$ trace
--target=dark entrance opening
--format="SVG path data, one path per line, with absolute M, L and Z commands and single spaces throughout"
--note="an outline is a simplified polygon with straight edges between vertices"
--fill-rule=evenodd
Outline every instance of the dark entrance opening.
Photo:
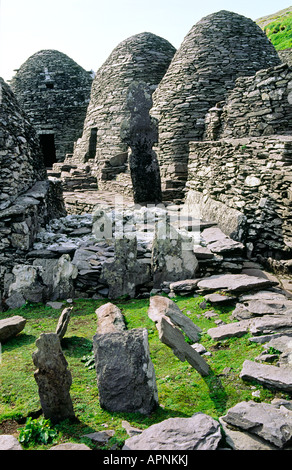
M 91 128 L 89 142 L 88 151 L 86 154 L 86 161 L 89 159 L 93 159 L 95 158 L 97 142 L 97 128 Z
M 43 154 L 44 161 L 46 168 L 52 168 L 53 164 L 56 163 L 56 151 L 54 138 L 54 134 L 41 134 L 39 135 L 40 141 L 40 143 Z

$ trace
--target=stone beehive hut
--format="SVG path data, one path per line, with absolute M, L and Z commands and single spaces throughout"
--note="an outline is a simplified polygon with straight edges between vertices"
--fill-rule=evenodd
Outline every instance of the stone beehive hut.
M 188 146 L 190 141 L 197 141 L 202 140 L 204 129 L 204 119 L 208 110 L 218 102 L 224 99 L 226 92 L 234 87 L 236 77 L 253 75 L 258 70 L 281 64 L 278 54 L 261 29 L 251 20 L 240 15 L 226 11 L 220 11 L 204 18 L 193 26 L 176 53 L 168 70 L 159 85 L 153 96 L 153 106 L 151 114 L 159 120 L 159 145 L 157 150 L 165 199 L 176 197 L 181 197 L 187 176 Z
M 73 151 L 74 142 L 82 135 L 83 125 L 89 100 L 92 81 L 91 75 L 65 54 L 55 50 L 42 50 L 31 56 L 19 69 L 11 81 L 10 85 L 20 104 L 31 120 L 38 133 L 43 151 L 46 166 L 50 167 L 57 161 L 64 161 L 66 154 Z
M 153 92 L 164 75 L 175 52 L 174 47 L 166 40 L 151 33 L 145 32 L 131 37 L 120 43 L 97 72 L 92 87 L 91 97 L 84 126 L 82 138 L 76 143 L 73 158 L 75 162 L 84 163 L 90 160 L 97 163 L 97 174 L 100 180 L 110 180 L 118 173 L 123 170 L 127 155 L 127 145 L 121 141 L 120 130 L 121 122 L 128 117 L 129 112 L 126 108 L 127 89 L 132 81 L 144 81 Z

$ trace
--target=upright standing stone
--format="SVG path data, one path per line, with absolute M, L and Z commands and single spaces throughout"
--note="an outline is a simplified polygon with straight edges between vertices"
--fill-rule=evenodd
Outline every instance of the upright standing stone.
M 140 204 L 160 203 L 162 200 L 160 174 L 156 153 L 152 150 L 153 145 L 158 142 L 158 125 L 155 119 L 148 114 L 152 106 L 152 100 L 150 87 L 145 82 L 133 82 L 128 89 L 127 100 L 127 107 L 130 113 L 130 117 L 122 122 L 121 129 L 121 136 L 123 141 L 130 146 L 132 151 L 129 157 L 130 170 L 133 187 L 134 202 Z
M 33 361 L 37 369 L 34 374 L 35 379 L 38 385 L 42 410 L 46 419 L 50 419 L 53 423 L 57 423 L 66 419 L 75 418 L 73 407 L 69 391 L 72 383 L 71 372 L 67 369 L 68 364 L 63 354 L 58 335 L 54 333 L 42 333 L 36 342 L 38 349 L 33 355 Z
M 101 407 L 113 412 L 138 412 L 142 414 L 150 414 L 158 405 L 158 395 L 154 368 L 149 353 L 148 336 L 147 329 L 143 328 L 139 328 L 127 331 L 119 331 L 102 334 L 96 334 L 93 338 L 93 346 L 94 350 L 99 394 L 99 399 Z
M 108 299 L 115 299 L 125 295 L 130 296 L 132 299 L 136 293 L 136 286 L 141 285 L 150 280 L 150 270 L 148 266 L 139 262 L 137 258 L 137 238 L 135 237 L 125 235 L 123 238 L 115 238 L 115 257 L 103 263 L 100 279 L 100 282 L 106 283 L 109 287 Z
M 160 288 L 163 282 L 172 282 L 184 279 L 193 279 L 198 268 L 198 262 L 193 250 L 191 239 L 184 237 L 165 220 L 156 222 L 154 239 L 152 249 L 152 263 L 154 288 Z

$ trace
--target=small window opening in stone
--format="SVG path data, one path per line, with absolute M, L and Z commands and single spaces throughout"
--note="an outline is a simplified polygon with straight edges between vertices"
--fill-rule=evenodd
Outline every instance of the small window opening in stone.
M 49 89 L 54 89 L 54 83 L 51 82 L 47 82 L 46 84 L 46 88 Z
M 52 168 L 53 164 L 56 163 L 56 152 L 54 134 L 40 134 L 40 143 L 43 154 L 44 161 L 46 168 Z
M 87 154 L 87 159 L 93 159 L 95 158 L 97 142 L 97 128 L 92 128 L 91 130 L 89 142 L 89 146 Z

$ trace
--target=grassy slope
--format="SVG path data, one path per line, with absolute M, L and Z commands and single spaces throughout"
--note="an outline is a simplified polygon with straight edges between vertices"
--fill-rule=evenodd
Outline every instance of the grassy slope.
M 211 307 L 202 310 L 199 305 L 203 298 L 177 297 L 176 302 L 203 331 L 200 342 L 213 354 L 206 358 L 213 372 L 207 377 L 203 378 L 186 362 L 179 361 L 173 354 L 171 350 L 159 341 L 157 330 L 154 324 L 147 315 L 149 300 L 132 300 L 116 302 L 123 312 L 128 328 L 146 327 L 148 331 L 151 357 L 155 368 L 160 407 L 148 417 L 137 414 L 111 413 L 99 407 L 95 370 L 87 368 L 82 358 L 92 353 L 92 338 L 96 330 L 96 316 L 95 311 L 102 303 L 101 301 L 79 300 L 74 301 L 74 308 L 66 335 L 62 342 L 62 347 L 72 375 L 73 383 L 70 391 L 78 423 L 72 424 L 64 422 L 56 427 L 60 432 L 58 442 L 75 441 L 80 442 L 80 436 L 86 433 L 108 429 L 113 429 L 117 432 L 110 442 L 109 447 L 114 443 L 121 445 L 128 436 L 122 426 L 122 420 L 126 420 L 136 427 L 145 428 L 170 417 L 180 416 L 190 417 L 193 413 L 201 411 L 217 419 L 238 402 L 253 399 L 252 392 L 260 389 L 260 398 L 255 400 L 270 402 L 276 394 L 258 385 L 253 386 L 238 378 L 244 359 L 253 359 L 262 351 L 262 347 L 250 342 L 247 335 L 241 338 L 235 338 L 216 344 L 206 333 L 210 327 L 216 326 L 213 320 L 208 320 L 202 314 Z M 19 336 L 2 345 L 2 360 L 0 364 L 0 434 L 2 424 L 14 420 L 22 424 L 26 417 L 40 410 L 40 406 L 37 386 L 33 376 L 34 370 L 32 355 L 36 348 L 35 342 L 41 333 L 55 331 L 60 312 L 41 305 L 31 306 L 9 312 L 9 317 L 19 313 L 27 319 L 26 327 Z M 216 310 L 222 320 L 229 322 L 230 308 Z M 225 376 L 223 372 L 226 367 L 231 367 L 230 373 Z
M 260 18 L 256 21 L 259 26 L 263 29 L 269 39 L 270 39 L 276 50 L 282 50 L 292 48 L 292 6 L 286 9 L 265 17 Z

